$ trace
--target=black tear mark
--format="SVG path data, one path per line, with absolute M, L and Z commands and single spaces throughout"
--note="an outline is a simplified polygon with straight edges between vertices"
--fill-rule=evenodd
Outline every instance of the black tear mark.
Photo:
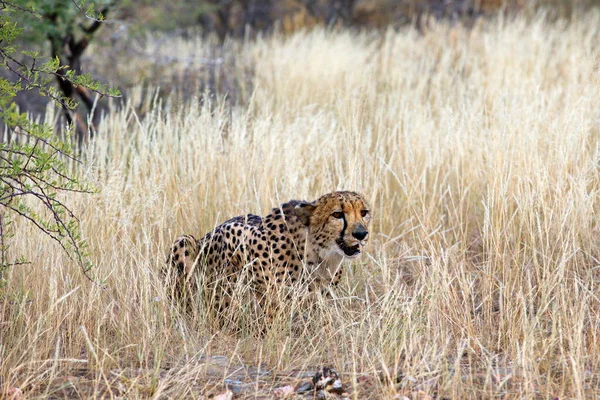
M 345 213 L 343 213 L 343 219 L 342 217 L 343 223 L 343 228 L 340 234 L 340 239 L 342 242 L 344 241 L 345 231 L 347 228 L 347 222 L 345 217 Z M 340 207 L 343 211 L 343 204 L 340 203 Z

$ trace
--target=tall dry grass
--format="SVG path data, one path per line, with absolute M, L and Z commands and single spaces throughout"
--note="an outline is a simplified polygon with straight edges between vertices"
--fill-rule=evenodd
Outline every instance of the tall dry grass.
M 599 237 L 600 143 L 599 15 L 595 12 L 570 24 L 547 23 L 542 19 L 487 22 L 469 30 L 436 25 L 422 35 L 411 29 L 379 35 L 316 31 L 285 38 L 262 39 L 236 48 L 244 68 L 253 67 L 255 87 L 247 104 L 229 108 L 220 96 L 184 104 L 135 91 L 129 100 L 150 110 L 142 119 L 132 106 L 106 116 L 100 128 L 102 133 L 89 147 L 82 171 L 98 188 L 97 195 L 67 198 L 79 215 L 96 276 L 105 288 L 90 284 L 58 248 L 28 225 L 18 224 L 11 253 L 27 255 L 32 264 L 14 270 L 9 277 L 9 296 L 0 305 L 0 373 L 4 387 L 19 386 L 27 397 L 57 397 L 196 398 L 221 391 L 226 378 L 244 382 L 242 397 L 271 396 L 270 388 L 289 381 L 284 375 L 323 364 L 335 366 L 355 399 L 427 394 L 441 398 L 597 398 L 600 394 L 600 259 Z M 311 199 L 338 188 L 362 191 L 371 203 L 374 217 L 371 242 L 364 257 L 350 264 L 334 301 L 322 301 L 299 323 L 294 309 L 279 316 L 278 325 L 259 337 L 250 329 L 234 334 L 213 329 L 201 308 L 190 318 L 168 300 L 159 273 L 172 239 L 183 232 L 201 235 L 229 217 L 248 212 L 262 214 L 289 198 Z M 201 42 L 182 42 L 165 43 L 160 51 L 188 55 L 192 61 Z

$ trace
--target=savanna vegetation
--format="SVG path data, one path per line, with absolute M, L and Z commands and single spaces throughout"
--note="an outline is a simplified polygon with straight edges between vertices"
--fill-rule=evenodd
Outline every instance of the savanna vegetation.
M 600 394 L 600 170 L 600 69 L 600 11 L 592 7 L 584 13 L 561 1 L 558 13 L 515 5 L 522 11 L 468 19 L 425 18 L 427 22 L 360 30 L 351 22 L 283 32 L 275 26 L 269 33 L 240 37 L 189 30 L 175 34 L 167 32 L 126 31 L 127 12 L 150 10 L 147 4 L 128 4 L 95 34 L 82 56 L 82 71 L 93 75 L 79 84 L 101 91 L 92 78 L 119 84 L 124 98 L 99 99 L 94 133 L 66 155 L 50 154 L 63 162 L 60 170 L 85 185 L 85 191 L 58 191 L 53 198 L 68 206 L 83 242 L 86 274 L 81 261 L 25 218 L 12 217 L 2 256 L 18 262 L 3 270 L 0 298 L 0 396 L 16 398 L 209 398 L 230 392 L 237 398 L 274 398 L 274 388 L 306 380 L 323 364 L 338 370 L 350 399 L 421 398 L 597 398 Z M 365 255 L 349 264 L 333 299 L 322 298 L 309 312 L 290 302 L 266 331 L 240 303 L 238 331 L 218 329 L 201 301 L 191 311 L 171 301 L 160 274 L 172 240 L 183 232 L 199 236 L 229 217 L 249 212 L 260 215 L 290 198 L 309 199 L 340 188 L 363 192 L 373 208 L 372 236 Z M 30 116 L 64 141 L 64 109 L 58 102 L 45 106 L 45 113 Z M 24 205 L 42 219 L 47 214 L 46 204 L 24 198 Z M 157 15 L 147 12 L 146 25 L 157 24 Z

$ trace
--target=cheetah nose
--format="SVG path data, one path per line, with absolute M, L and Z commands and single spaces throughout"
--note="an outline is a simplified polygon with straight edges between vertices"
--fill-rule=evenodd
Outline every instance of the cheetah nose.
M 357 239 L 361 241 L 365 239 L 367 237 L 368 233 L 368 232 L 364 227 L 360 226 L 359 226 L 352 232 L 352 236 Z

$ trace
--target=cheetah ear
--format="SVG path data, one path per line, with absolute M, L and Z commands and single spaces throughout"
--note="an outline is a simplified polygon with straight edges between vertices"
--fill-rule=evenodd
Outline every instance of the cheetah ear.
M 303 202 L 297 204 L 294 209 L 295 213 L 298 218 L 304 225 L 309 226 L 311 217 L 316 207 L 313 203 Z

